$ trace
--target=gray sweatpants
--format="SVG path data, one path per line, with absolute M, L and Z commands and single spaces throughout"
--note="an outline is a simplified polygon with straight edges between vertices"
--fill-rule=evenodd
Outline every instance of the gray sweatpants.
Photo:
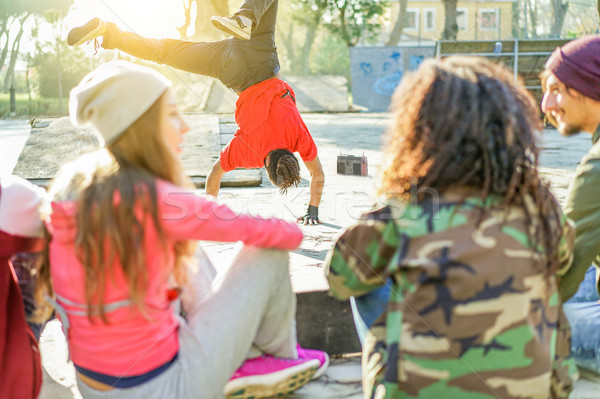
M 121 399 L 184 398 L 204 399 L 221 398 L 225 383 L 246 358 L 257 356 L 262 352 L 289 358 L 296 357 L 295 296 L 291 289 L 288 267 L 289 257 L 286 251 L 258 249 L 239 245 L 232 265 L 219 266 L 216 270 L 200 247 L 197 253 L 198 271 L 190 278 L 193 292 L 183 295 L 182 307 L 186 312 L 186 319 L 180 318 L 179 336 L 180 346 L 178 359 L 162 374 L 141 385 L 126 389 L 115 389 L 103 392 L 92 389 L 78 379 L 78 386 L 83 398 Z

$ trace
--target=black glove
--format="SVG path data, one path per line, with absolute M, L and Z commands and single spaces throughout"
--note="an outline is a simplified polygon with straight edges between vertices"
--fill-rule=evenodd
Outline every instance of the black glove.
M 308 205 L 307 213 L 303 216 L 298 218 L 296 222 L 301 222 L 305 225 L 307 224 L 314 225 L 322 223 L 319 219 L 318 214 L 318 206 Z

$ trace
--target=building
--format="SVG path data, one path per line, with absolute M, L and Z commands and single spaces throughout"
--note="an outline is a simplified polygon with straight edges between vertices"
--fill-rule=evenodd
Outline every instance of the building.
M 513 18 L 513 7 L 517 0 L 501 0 L 497 1 L 483 0 L 459 0 L 457 6 L 457 17 L 458 31 L 457 40 L 495 40 L 512 38 Z M 443 2 L 439 0 L 407 0 L 407 21 L 403 34 L 415 39 L 427 41 L 435 41 L 440 39 L 444 27 L 445 15 Z M 398 15 L 399 0 L 391 0 L 390 12 L 393 16 Z

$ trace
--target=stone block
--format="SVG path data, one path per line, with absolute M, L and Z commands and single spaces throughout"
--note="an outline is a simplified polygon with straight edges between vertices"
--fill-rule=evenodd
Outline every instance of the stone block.
M 360 352 L 362 349 L 355 328 L 349 301 L 339 301 L 328 295 L 326 291 L 303 292 L 297 295 L 297 310 L 296 314 L 298 341 L 302 347 L 323 350 L 332 355 Z

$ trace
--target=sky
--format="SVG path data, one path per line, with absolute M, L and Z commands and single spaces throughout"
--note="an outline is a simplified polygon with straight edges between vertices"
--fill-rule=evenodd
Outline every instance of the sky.
M 135 32 L 142 35 L 153 37 L 164 37 L 177 38 L 178 34 L 174 24 L 183 24 L 183 13 L 181 9 L 181 0 L 74 0 L 74 4 L 64 20 L 65 32 L 76 26 L 82 25 L 94 17 L 99 17 L 107 21 L 116 23 L 120 28 Z
M 104 20 L 116 23 L 121 29 L 132 31 L 146 37 L 165 38 L 180 38 L 175 26 L 183 24 L 184 15 L 181 4 L 182 0 L 74 0 L 73 4 L 63 20 L 61 39 L 65 40 L 70 29 L 84 24 L 94 17 L 99 17 Z M 34 44 L 28 37 L 35 22 L 31 17 L 27 23 L 20 49 L 22 53 L 34 50 Z M 52 38 L 54 34 L 50 25 L 43 22 L 39 27 L 39 37 Z M 85 53 L 94 54 L 94 46 L 91 44 L 82 46 Z M 23 59 L 17 62 L 17 70 L 24 70 L 25 66 Z M 11 31 L 11 39 L 17 35 L 18 27 L 16 23 Z M 0 45 L 5 45 L 2 41 Z

